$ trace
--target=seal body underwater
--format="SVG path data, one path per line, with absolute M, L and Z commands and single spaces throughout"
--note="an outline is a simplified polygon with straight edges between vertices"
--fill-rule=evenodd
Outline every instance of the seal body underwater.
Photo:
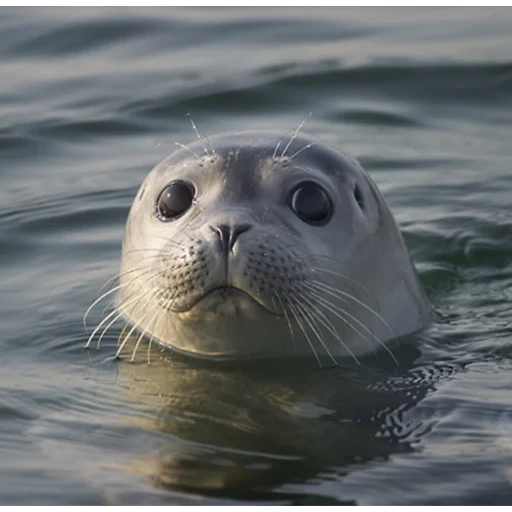
M 177 351 L 205 358 L 241 358 L 265 356 L 310 356 L 335 362 L 346 356 L 354 358 L 383 349 L 391 354 L 385 342 L 427 326 L 432 311 L 395 221 L 376 185 L 355 160 L 304 135 L 285 138 L 268 132 L 244 132 L 218 135 L 180 148 L 155 167 L 143 182 L 130 210 L 124 235 L 117 309 L 140 335 Z

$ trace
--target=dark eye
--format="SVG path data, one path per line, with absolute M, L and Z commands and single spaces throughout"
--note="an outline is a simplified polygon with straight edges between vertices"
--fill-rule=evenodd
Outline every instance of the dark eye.
M 333 205 L 327 193 L 321 186 L 314 182 L 310 181 L 306 181 L 298 185 L 292 192 L 290 205 L 292 209 L 301 220 L 313 224 L 324 224 L 328 222 L 333 212 Z
M 157 215 L 162 220 L 169 220 L 179 216 L 189 209 L 193 202 L 195 190 L 192 185 L 181 181 L 177 181 L 171 183 L 164 188 L 159 197 L 157 203 Z

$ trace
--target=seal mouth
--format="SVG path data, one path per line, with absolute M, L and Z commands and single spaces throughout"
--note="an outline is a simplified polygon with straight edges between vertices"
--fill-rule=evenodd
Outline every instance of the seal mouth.
M 225 303 L 226 304 L 231 301 L 235 302 L 244 300 L 248 300 L 253 304 L 257 306 L 264 311 L 275 316 L 282 316 L 280 315 L 263 304 L 252 295 L 244 290 L 239 288 L 227 285 L 218 286 L 210 290 L 188 306 L 186 309 L 179 311 L 179 313 L 185 313 L 193 309 L 198 306 L 205 305 L 210 301 L 213 303 L 221 304 Z
M 255 302 L 257 302 L 252 296 L 243 290 L 232 286 L 225 285 L 216 287 L 210 290 L 196 301 L 192 306 L 192 307 L 199 302 L 208 298 L 213 298 L 218 297 L 222 299 L 228 299 L 234 297 L 240 296 L 240 295 L 248 297 Z

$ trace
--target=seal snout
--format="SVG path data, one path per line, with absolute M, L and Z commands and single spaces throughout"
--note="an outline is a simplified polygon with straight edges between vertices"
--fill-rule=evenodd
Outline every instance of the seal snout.
M 232 225 L 222 224 L 215 226 L 209 225 L 210 229 L 218 235 L 218 245 L 222 253 L 227 256 L 228 253 L 232 251 L 235 244 L 239 236 L 243 233 L 249 230 L 252 226 L 246 223 Z

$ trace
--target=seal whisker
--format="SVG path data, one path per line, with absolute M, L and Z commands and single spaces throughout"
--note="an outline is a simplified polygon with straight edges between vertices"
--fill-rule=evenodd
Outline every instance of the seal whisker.
M 313 291 L 312 296 L 316 301 L 317 299 L 318 304 L 327 310 L 332 312 L 336 316 L 340 319 L 351 329 L 357 334 L 358 334 L 363 341 L 375 352 L 375 348 L 371 342 L 365 334 L 351 323 L 349 319 L 341 315 L 348 315 L 348 313 L 342 308 L 334 304 L 320 295 L 315 295 Z
M 93 331 L 89 337 L 84 348 L 87 350 L 95 335 L 103 325 L 106 322 L 113 316 L 117 313 L 118 313 L 118 309 L 115 309 L 110 313 L 102 320 L 99 323 Z M 114 321 L 122 315 L 120 313 L 119 316 L 114 319 Z M 137 297 L 133 300 L 137 299 Z
M 115 355 L 115 359 L 117 359 L 122 351 L 129 338 L 135 329 L 141 328 L 142 323 L 143 323 L 148 315 L 147 311 L 143 316 L 140 322 L 133 322 L 133 326 L 125 337 L 123 341 L 117 351 Z M 139 297 L 139 301 L 132 307 L 132 311 L 140 302 L 143 298 L 150 294 L 152 294 L 150 301 L 156 297 L 161 293 L 161 289 L 157 287 L 153 287 L 141 296 Z M 140 342 L 141 338 L 137 342 L 134 352 L 136 351 Z M 125 329 L 124 328 L 119 338 L 122 338 L 124 334 Z M 134 353 L 131 360 L 133 362 Z
M 87 328 L 86 321 L 88 315 L 95 306 L 102 300 L 109 295 L 127 285 L 118 285 L 113 288 L 107 292 L 103 294 L 90 305 L 86 311 L 83 317 L 83 326 L 87 332 Z
M 158 256 L 161 252 L 162 254 L 162 248 L 144 248 L 142 249 L 133 249 L 129 251 L 126 252 L 126 256 L 128 256 L 134 253 L 139 253 L 154 252 L 158 253 L 156 255 L 152 255 L 146 256 L 147 259 L 159 257 Z M 180 243 L 174 242 L 170 239 L 164 238 L 164 239 L 174 243 L 178 248 L 182 245 Z
M 142 323 L 145 319 L 147 317 L 148 313 L 146 313 L 142 319 L 138 327 L 141 328 L 141 332 L 136 343 L 131 355 L 130 362 L 134 363 L 135 356 L 139 346 L 146 333 L 146 329 L 142 328 Z M 159 312 L 158 308 L 152 320 L 152 321 L 158 316 Z M 148 363 L 149 365 L 149 360 Z
M 309 302 L 308 305 L 315 310 L 316 315 L 321 316 L 317 319 L 333 334 L 339 342 L 345 349 L 359 366 L 362 366 L 358 359 L 343 340 L 340 338 L 339 334 L 334 327 L 332 323 L 324 313 L 316 306 L 314 302 Z
M 205 132 L 201 132 L 203 136 L 206 140 L 212 151 L 212 155 L 213 157 L 216 153 L 215 148 L 209 138 Z
M 117 273 L 112 276 L 100 287 L 96 293 L 97 294 L 101 293 L 102 290 L 109 285 L 114 281 L 131 273 L 136 272 L 140 269 L 134 268 L 129 270 Z M 142 268 L 142 270 L 146 271 L 148 269 Z M 147 257 L 151 259 L 152 256 Z
M 277 144 L 275 147 L 274 151 L 271 158 L 272 158 L 273 161 L 276 158 L 277 152 L 281 144 L 282 140 L 282 138 Z
M 108 329 L 119 317 L 123 315 L 123 312 L 120 313 L 121 307 L 124 307 L 128 304 L 135 304 L 142 299 L 138 294 L 138 289 L 124 301 L 123 305 L 119 305 L 119 307 L 115 309 L 103 319 L 100 321 L 89 337 L 85 347 L 87 349 L 95 335 L 103 325 L 106 322 L 113 316 L 118 313 L 118 315 L 107 327 L 99 338 L 98 340 L 97 349 L 99 349 L 100 343 L 103 336 Z
M 123 316 L 124 312 L 121 311 L 119 307 L 113 310 L 119 313 L 103 330 L 97 341 L 97 349 L 99 350 L 101 342 L 103 338 L 106 333 L 115 322 L 122 316 Z M 138 302 L 137 302 L 132 306 L 132 311 L 137 306 Z M 138 298 L 140 303 L 141 298 L 135 296 L 136 300 Z M 125 328 L 124 327 L 121 336 L 121 338 L 124 332 Z M 131 301 L 130 304 L 132 304 Z
M 183 245 L 179 243 L 168 237 L 161 236 L 157 235 L 155 235 L 155 238 L 161 239 L 179 248 L 183 247 L 181 246 Z M 155 251 L 160 251 L 161 254 L 162 250 L 163 249 L 155 249 Z M 181 233 L 181 231 L 178 231 L 175 235 L 175 236 Z M 187 227 L 186 225 L 183 229 L 186 227 Z
M 187 117 L 188 117 L 194 131 L 198 139 L 198 140 L 202 141 L 202 139 L 201 135 L 198 130 L 195 123 L 192 118 L 190 114 L 191 113 L 187 113 Z M 203 149 L 206 155 L 206 156 L 210 156 L 210 155 L 206 146 L 203 141 Z
M 94 307 L 105 298 L 112 293 L 121 289 L 133 283 L 133 281 L 124 284 L 120 284 L 112 288 L 108 291 L 103 294 L 92 303 L 88 308 L 85 313 L 83 317 L 83 324 L 86 331 L 88 331 L 86 320 L 88 316 Z M 123 273 L 123 275 L 139 271 L 140 273 L 136 279 L 143 277 L 149 273 L 155 271 L 152 269 L 149 270 L 145 269 L 139 270 L 141 269 L 135 268 Z M 103 310 L 100 316 L 104 314 L 105 310 L 115 301 L 110 301 L 107 305 Z M 109 281 L 113 281 L 112 277 Z M 104 284 L 100 289 L 104 288 Z
M 356 280 L 339 272 L 334 271 L 330 269 L 319 267 L 311 267 L 312 272 L 322 272 L 330 274 L 352 283 L 356 285 L 364 291 L 374 299 L 378 306 L 378 301 L 374 294 L 366 287 L 364 286 Z M 337 260 L 333 258 L 329 258 L 331 260 L 339 264 L 341 264 Z M 326 255 L 325 258 L 328 258 Z
M 278 142 L 275 148 L 271 158 L 272 158 L 272 160 L 276 159 L 277 155 L 277 152 L 279 148 L 283 142 L 285 138 L 291 131 L 292 130 L 287 130 Z
M 139 324 L 136 322 L 134 322 L 133 325 L 126 336 L 124 338 L 118 349 L 115 354 L 114 359 L 118 359 L 124 347 L 129 339 L 129 338 L 134 331 L 134 330 L 138 328 Z M 143 322 L 147 315 L 144 315 L 142 320 Z
M 275 295 L 276 295 L 279 302 L 284 315 L 290 331 L 291 336 L 294 349 L 295 352 L 296 348 L 296 342 L 294 333 L 291 322 L 285 307 L 279 294 L 276 290 L 275 293 L 274 291 Z
M 123 314 L 116 309 L 114 312 L 119 313 L 111 321 L 103 330 L 98 339 L 97 344 L 97 350 L 101 349 L 100 348 L 101 342 L 104 336 L 109 329 Z
M 283 158 L 293 141 L 298 135 L 302 127 L 305 123 L 308 118 L 311 117 L 312 113 L 310 112 L 301 122 L 293 134 L 288 143 L 281 154 L 281 158 Z
M 132 269 L 125 271 L 121 272 L 121 271 L 116 273 L 113 275 L 103 283 L 96 293 L 97 294 L 101 293 L 102 290 L 106 287 L 114 282 L 115 280 L 120 278 L 126 274 L 133 272 L 134 272 L 138 269 Z
M 306 331 L 300 319 L 300 316 L 292 303 L 293 302 L 288 302 L 288 305 L 292 312 L 297 323 L 299 327 L 303 333 L 316 359 L 320 367 L 322 367 L 322 364 L 320 359 L 309 336 Z
M 93 302 L 88 308 L 84 314 L 82 321 L 85 329 L 87 331 L 86 321 L 87 317 L 96 304 L 98 304 L 100 301 L 111 293 L 122 288 L 122 287 L 126 285 L 120 285 L 111 289 L 107 292 L 95 300 Z M 120 277 L 121 277 L 121 272 L 112 277 L 107 280 L 98 290 L 97 294 L 101 292 L 105 287 Z M 125 273 L 131 273 L 136 271 L 138 269 L 131 269 Z
M 347 293 L 337 289 L 335 289 L 325 283 L 317 281 L 314 281 L 310 284 L 319 290 L 322 290 L 326 293 L 332 296 L 336 297 L 346 303 L 348 303 L 344 297 L 348 298 L 352 300 L 361 306 L 372 314 L 377 318 L 387 327 L 393 337 L 395 334 L 391 327 L 382 316 L 375 311 L 370 307 L 363 302 L 359 300 L 353 296 Z
M 152 333 L 148 343 L 148 353 L 147 351 L 148 359 L 148 365 L 150 365 L 150 361 L 151 347 L 154 337 L 154 336 Z M 157 319 L 160 314 L 161 309 L 157 309 L 157 311 L 153 319 L 153 321 L 150 327 L 150 332 L 153 333 L 154 331 L 154 327 Z M 170 294 L 172 295 L 171 289 L 167 289 L 163 294 L 162 298 L 163 300 L 167 300 L 167 299 L 166 295 Z
M 126 253 L 128 256 L 133 253 L 138 252 L 146 253 L 147 252 L 154 252 L 158 254 L 155 254 L 143 256 L 147 259 L 157 258 L 158 256 L 162 254 L 163 250 L 162 248 L 147 248 L 143 249 L 133 250 Z M 166 237 L 157 236 L 157 237 L 167 241 L 168 242 L 176 247 L 182 247 L 182 244 L 176 242 L 170 238 Z
M 181 143 L 177 142 L 175 142 L 175 146 L 176 145 L 188 151 L 198 160 L 200 160 L 200 157 L 192 150 L 187 146 Z
M 157 270 L 153 269 L 146 270 L 134 269 L 133 272 L 137 271 L 140 273 L 130 281 L 121 285 L 118 290 L 125 288 L 134 284 L 140 279 L 145 278 L 149 274 L 154 274 L 153 278 L 155 279 L 159 276 Z M 112 306 L 117 307 L 116 305 L 118 297 L 116 297 L 109 301 L 105 306 L 102 311 L 100 315 L 100 320 L 107 310 Z M 131 297 L 135 294 L 131 294 L 130 297 Z
M 365 325 L 355 317 L 346 311 L 340 308 L 341 312 L 355 322 L 373 338 L 377 341 L 377 343 L 385 349 L 392 358 L 397 365 L 399 364 L 396 358 L 389 348 L 385 344 Z M 315 292 L 311 292 L 312 295 L 328 309 L 349 325 L 350 325 L 345 318 L 342 317 L 336 310 L 333 305 L 327 302 L 324 297 L 319 294 Z
M 321 344 L 328 355 L 337 367 L 338 363 L 332 354 L 325 343 L 321 335 L 318 331 L 318 325 L 317 325 L 314 317 L 308 309 L 308 308 L 299 302 L 298 300 L 295 304 L 299 309 L 299 311 L 302 311 L 303 317 L 308 323 L 312 331 L 318 339 Z
M 153 334 L 152 334 L 149 340 L 148 345 L 147 353 L 148 361 L 148 365 L 152 364 L 151 363 L 151 348 L 154 337 Z M 158 316 L 157 314 L 151 327 L 151 333 L 153 329 L 156 319 Z
M 146 333 L 146 329 L 143 329 L 139 337 L 132 353 L 132 354 L 130 361 L 134 363 L 135 356 L 139 346 L 143 338 Z M 160 313 L 158 309 L 157 310 L 151 321 L 151 324 L 154 320 L 158 315 Z M 144 318 L 147 316 L 146 314 Z
M 314 142 L 306 145 L 299 150 L 294 153 L 290 158 L 290 161 L 292 161 L 300 154 L 304 151 L 318 144 Z

